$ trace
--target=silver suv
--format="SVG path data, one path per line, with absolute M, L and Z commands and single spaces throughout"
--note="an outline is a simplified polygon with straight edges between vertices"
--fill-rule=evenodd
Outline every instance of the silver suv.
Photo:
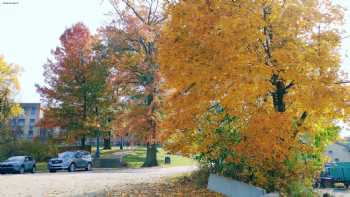
M 86 151 L 68 151 L 66 152 L 60 153 L 57 158 L 53 158 L 49 160 L 48 164 L 48 168 L 50 172 L 55 172 L 59 170 L 66 170 L 70 172 L 74 172 L 78 169 L 84 169 L 87 171 L 91 171 L 92 169 L 92 158 L 90 153 Z
M 3 162 L 0 162 L 0 173 L 2 174 L 10 172 L 17 172 L 21 174 L 22 174 L 28 171 L 34 173 L 35 173 L 36 169 L 36 163 L 34 159 L 30 156 L 15 156 L 9 158 Z

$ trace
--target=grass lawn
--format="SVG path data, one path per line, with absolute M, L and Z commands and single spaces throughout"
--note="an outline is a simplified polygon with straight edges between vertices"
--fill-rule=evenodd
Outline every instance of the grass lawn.
M 110 154 L 121 151 L 119 147 L 120 146 L 112 146 L 111 149 L 103 149 L 103 147 L 104 146 L 100 147 L 100 152 L 101 156 Z M 96 152 L 96 148 L 97 147 L 93 146 L 91 152 L 92 150 L 91 154 L 94 155 Z
M 37 172 L 48 172 L 47 162 L 40 162 L 36 163 L 36 168 Z
M 164 159 L 167 154 L 166 153 L 162 148 L 158 148 L 157 158 L 158 160 L 158 164 L 163 167 L 185 166 L 197 164 L 196 163 L 196 161 L 190 158 L 185 157 L 177 155 L 169 155 L 171 159 L 171 164 L 164 164 Z M 123 158 L 123 162 L 125 162 L 126 163 L 128 167 L 135 168 L 141 168 L 146 157 L 146 147 L 136 147 L 133 151 Z

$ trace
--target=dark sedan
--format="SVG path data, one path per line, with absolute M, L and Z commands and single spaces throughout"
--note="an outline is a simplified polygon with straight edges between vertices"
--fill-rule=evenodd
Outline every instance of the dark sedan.
M 0 172 L 1 174 L 8 173 L 18 173 L 22 174 L 26 172 L 30 172 L 35 173 L 36 169 L 36 163 L 34 159 L 30 156 L 15 156 L 9 158 L 3 162 L 0 163 Z

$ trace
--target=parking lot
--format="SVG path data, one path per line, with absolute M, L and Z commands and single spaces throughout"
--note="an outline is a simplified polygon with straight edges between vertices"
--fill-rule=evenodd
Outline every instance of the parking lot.
M 88 172 L 84 171 L 72 172 L 73 173 L 66 172 L 26 174 L 12 174 L 0 175 L 0 196 L 3 197 L 73 197 L 98 196 L 104 196 L 102 195 L 105 191 L 109 191 L 112 187 L 115 191 L 116 188 L 130 186 L 131 184 L 155 182 L 161 180 L 162 178 L 169 177 L 179 174 L 192 172 L 198 168 L 194 166 L 188 166 L 186 167 L 160 168 L 162 167 L 142 169 L 121 169 L 117 170 L 113 169 L 101 169 Z

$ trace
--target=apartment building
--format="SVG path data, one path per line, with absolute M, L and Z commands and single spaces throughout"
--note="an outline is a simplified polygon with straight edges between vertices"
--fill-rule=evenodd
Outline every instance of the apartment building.
M 40 103 L 21 103 L 20 106 L 21 106 L 23 110 L 22 114 L 15 118 L 11 120 L 11 127 L 13 132 L 17 137 L 19 139 L 25 139 L 32 140 L 37 137 L 40 136 L 40 130 L 41 129 L 36 126 L 42 116 L 40 105 Z

